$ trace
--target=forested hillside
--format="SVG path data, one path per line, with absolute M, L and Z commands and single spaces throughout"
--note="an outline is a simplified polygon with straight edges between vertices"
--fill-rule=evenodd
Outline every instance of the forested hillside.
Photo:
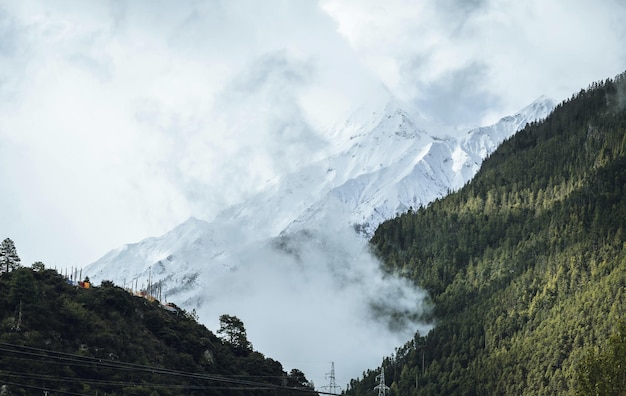
M 612 80 L 594 84 L 563 103 L 543 122 L 533 123 L 507 141 L 485 162 L 473 181 L 460 190 L 430 205 L 382 224 L 371 241 L 390 271 L 401 273 L 429 291 L 434 306 L 433 317 L 436 327 L 427 335 L 419 335 L 382 362 L 392 395 L 471 395 L 518 394 L 541 395 L 574 394 L 623 395 L 626 391 L 626 289 L 626 77 L 625 73 Z M 366 373 L 363 379 L 352 381 L 348 395 L 370 395 L 378 369 Z
M 284 372 L 281 364 L 253 350 L 245 335 L 243 323 L 235 317 L 226 315 L 221 318 L 221 339 L 198 323 L 191 314 L 170 306 L 163 306 L 157 301 L 135 296 L 109 282 L 103 282 L 102 287 L 86 288 L 74 286 L 53 270 L 46 270 L 40 262 L 32 269 L 15 266 L 9 271 L 0 271 L 0 394 L 5 395 L 97 395 L 274 395 L 277 391 L 282 395 L 314 394 L 301 371 Z

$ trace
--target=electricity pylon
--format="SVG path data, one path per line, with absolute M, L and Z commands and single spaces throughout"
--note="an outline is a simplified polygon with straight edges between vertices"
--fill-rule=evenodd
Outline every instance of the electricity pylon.
M 326 375 L 329 381 L 328 385 L 323 386 L 323 389 L 327 390 L 329 393 L 333 394 L 337 394 L 341 391 L 340 387 L 336 385 L 335 379 L 335 375 L 334 362 L 331 362 L 331 369 L 330 373 L 327 373 Z
M 379 379 L 379 383 L 374 389 L 374 390 L 378 390 L 378 396 L 385 396 L 387 391 L 391 389 L 385 384 L 384 367 L 381 366 L 381 374 L 375 377 L 378 381 Z

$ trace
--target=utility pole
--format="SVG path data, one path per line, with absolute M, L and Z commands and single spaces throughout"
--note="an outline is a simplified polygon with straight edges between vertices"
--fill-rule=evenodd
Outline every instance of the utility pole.
M 379 383 L 374 389 L 374 390 L 378 390 L 378 396 L 385 396 L 387 391 L 391 389 L 385 384 L 384 367 L 381 366 L 381 374 L 375 377 L 378 381 L 379 379 Z
M 323 389 L 329 390 L 327 391 L 332 394 L 337 394 L 341 391 L 340 387 L 336 385 L 335 378 L 335 373 L 334 362 L 331 362 L 331 369 L 330 373 L 327 373 L 326 376 L 329 380 L 329 384 L 325 386 L 323 386 Z

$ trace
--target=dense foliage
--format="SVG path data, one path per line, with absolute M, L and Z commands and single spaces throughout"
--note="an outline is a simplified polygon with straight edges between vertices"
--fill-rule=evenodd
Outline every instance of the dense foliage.
M 428 290 L 434 304 L 435 329 L 425 336 L 418 335 L 383 362 L 392 395 L 581 394 L 609 395 L 626 393 L 626 341 L 626 192 L 626 72 L 612 80 L 594 84 L 560 105 L 545 121 L 533 123 L 505 142 L 484 163 L 476 177 L 462 189 L 430 205 L 382 224 L 371 241 L 389 270 L 402 274 Z M 351 382 L 350 395 L 370 395 L 374 386 L 376 369 Z
M 40 394 L 47 389 L 51 394 L 112 395 L 273 395 L 277 392 L 286 395 L 316 394 L 306 387 L 308 381 L 298 369 L 285 373 L 281 364 L 249 348 L 220 339 L 193 319 L 192 315 L 180 310 L 173 312 L 166 310 L 157 302 L 134 296 L 109 282 L 103 282 L 102 286 L 88 289 L 72 286 L 54 270 L 47 270 L 39 263 L 33 268 L 19 268 L 0 275 L 0 393 L 15 395 Z M 239 330 L 244 332 L 243 323 L 239 321 Z

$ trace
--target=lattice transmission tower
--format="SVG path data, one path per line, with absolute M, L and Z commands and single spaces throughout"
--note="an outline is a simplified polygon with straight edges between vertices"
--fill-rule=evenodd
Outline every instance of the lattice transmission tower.
M 330 373 L 326 373 L 326 377 L 329 381 L 328 385 L 323 386 L 322 388 L 332 394 L 340 394 L 338 393 L 342 391 L 340 387 L 336 385 L 335 376 L 335 371 L 334 362 L 331 362 L 331 369 Z
M 378 390 L 378 396 L 385 396 L 387 392 L 387 391 L 391 389 L 385 384 L 384 367 L 381 366 L 381 374 L 375 377 L 377 378 L 375 379 L 379 380 L 379 384 L 374 388 L 374 390 Z

